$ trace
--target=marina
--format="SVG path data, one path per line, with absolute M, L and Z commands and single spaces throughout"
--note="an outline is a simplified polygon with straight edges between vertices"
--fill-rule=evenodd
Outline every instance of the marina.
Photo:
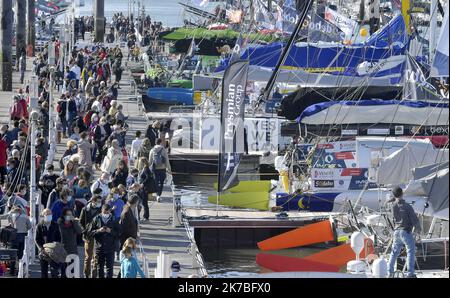
M 1 187 L 0 214 L 0 278 L 251 278 L 448 278 L 449 242 L 448 180 L 449 153 L 448 124 L 448 0 L 418 1 L 296 1 L 292 0 L 192 1 L 86 1 L 0 0 L 0 13 L 11 25 L 1 29 L 0 154 Z M 64 261 L 55 258 L 59 248 Z

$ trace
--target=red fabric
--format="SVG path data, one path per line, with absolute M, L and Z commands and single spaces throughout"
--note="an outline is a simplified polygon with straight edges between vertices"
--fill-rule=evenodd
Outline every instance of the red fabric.
M 420 139 L 429 139 L 435 147 L 441 148 L 446 146 L 447 145 L 449 141 L 449 137 L 445 135 L 441 136 L 418 136 L 415 138 Z
M 256 262 L 258 265 L 271 270 L 275 272 L 306 272 L 310 271 L 315 272 L 339 272 L 339 266 L 331 265 L 324 263 L 306 260 L 301 258 L 288 257 L 280 255 L 270 254 L 258 254 L 256 258 Z
M 8 146 L 6 142 L 2 139 L 0 139 L 0 167 L 6 167 L 7 163 L 7 152 Z
M 28 119 L 29 116 L 28 111 L 28 106 L 26 100 L 22 98 L 19 102 L 21 104 L 23 111 L 23 117 L 26 119 Z
M 23 108 L 21 103 L 16 101 L 10 109 L 11 118 L 15 118 L 22 119 L 23 117 Z
M 90 110 L 90 111 L 87 112 L 83 119 L 84 124 L 88 127 L 90 126 L 91 122 L 91 118 L 94 112 Z
M 123 160 L 128 166 L 128 155 L 126 149 L 122 149 Z

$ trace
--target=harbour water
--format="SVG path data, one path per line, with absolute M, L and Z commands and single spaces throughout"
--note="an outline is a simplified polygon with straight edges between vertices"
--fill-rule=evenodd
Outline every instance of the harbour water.
M 183 21 L 185 17 L 190 18 L 190 16 L 185 15 L 183 11 L 183 6 L 178 3 L 181 2 L 186 3 L 186 1 L 176 0 L 167 0 L 163 1 L 153 0 L 142 0 L 141 1 L 136 1 L 135 8 L 137 12 L 139 2 L 145 7 L 146 14 L 150 15 L 153 21 L 159 21 L 163 23 L 163 26 L 175 27 L 183 25 Z M 110 23 L 112 16 L 116 13 L 121 12 L 126 16 L 128 12 L 128 0 L 108 0 L 105 6 L 105 16 Z M 80 15 L 84 16 L 88 16 L 92 15 L 94 0 L 85 0 L 85 6 L 79 8 Z M 211 3 L 203 9 L 210 11 L 218 3 Z
M 212 277 L 237 277 L 245 275 L 263 273 L 268 271 L 256 264 L 256 258 L 259 253 L 268 253 L 291 257 L 301 258 L 316 253 L 324 248 L 318 247 L 307 247 L 281 250 L 272 252 L 262 252 L 257 247 L 251 248 L 210 248 L 212 247 L 203 248 L 200 246 L 199 248 L 205 262 L 208 273 Z M 208 208 L 215 209 L 216 205 L 209 203 L 207 197 L 215 194 L 214 190 L 206 184 L 199 186 L 194 186 L 180 185 L 179 189 L 182 193 L 181 201 L 184 207 L 191 208 Z

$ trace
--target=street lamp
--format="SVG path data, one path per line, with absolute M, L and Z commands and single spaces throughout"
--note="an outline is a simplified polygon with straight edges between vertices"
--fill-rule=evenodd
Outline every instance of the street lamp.
M 37 122 L 39 118 L 39 115 L 37 111 L 38 105 L 38 79 L 36 75 L 32 75 L 30 82 L 30 105 L 31 111 L 30 115 L 31 129 L 31 144 L 30 153 L 31 159 L 30 166 L 31 164 L 30 175 L 30 203 L 31 201 L 30 215 L 32 223 L 35 224 L 36 218 L 36 200 L 37 196 L 36 185 L 36 160 L 35 156 L 36 154 L 35 150 L 37 133 Z
M 53 162 L 54 153 L 56 152 L 55 139 L 55 128 L 54 121 L 53 90 L 53 83 L 56 63 L 55 46 L 55 42 L 50 42 L 48 48 L 48 62 L 50 73 L 50 79 L 49 102 L 49 130 L 48 141 L 50 145 L 50 151 L 48 157 L 47 163 L 49 164 Z

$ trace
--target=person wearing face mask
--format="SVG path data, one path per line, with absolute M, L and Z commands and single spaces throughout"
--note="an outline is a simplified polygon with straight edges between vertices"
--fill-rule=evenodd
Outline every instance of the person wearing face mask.
M 7 194 L 9 197 L 7 204 L 8 208 L 8 210 L 12 211 L 15 207 L 20 207 L 22 211 L 25 215 L 27 213 L 28 205 L 28 203 L 24 198 L 25 195 L 22 195 L 24 185 L 19 185 L 17 188 L 17 193 L 9 192 Z M 25 192 L 26 190 L 26 185 L 25 187 Z
M 102 205 L 102 213 L 96 216 L 93 221 L 90 232 L 90 235 L 95 239 L 96 253 L 98 260 L 98 278 L 105 278 L 105 265 L 106 267 L 106 278 L 113 278 L 114 255 L 116 248 L 116 240 L 118 237 L 120 228 L 118 222 L 113 218 L 111 207 L 107 204 Z
M 64 179 L 60 177 L 56 179 L 56 186 L 50 193 L 47 200 L 46 204 L 44 204 L 45 207 L 49 209 L 52 209 L 53 205 L 61 198 L 61 193 L 64 187 Z
M 58 278 L 58 273 L 60 266 L 56 263 L 42 256 L 41 252 L 44 250 L 43 245 L 48 243 L 57 242 L 61 242 L 61 237 L 58 225 L 52 219 L 52 214 L 50 209 L 44 209 L 41 213 L 41 219 L 37 226 L 36 231 L 36 235 L 35 242 L 39 252 L 39 259 L 41 271 L 41 278 L 48 278 L 48 270 L 50 266 L 51 278 Z
M 106 150 L 105 145 L 106 141 L 111 133 L 112 133 L 111 128 L 107 122 L 106 118 L 101 116 L 100 120 L 99 125 L 96 125 L 94 131 L 94 140 L 96 144 L 98 152 L 98 154 L 95 160 L 96 165 L 97 169 L 99 169 L 103 159 L 106 154 L 107 148 Z
M 101 165 L 101 171 L 109 174 L 113 174 L 117 167 L 118 163 L 122 160 L 123 156 L 123 155 L 120 148 L 119 143 L 117 140 L 113 140 L 107 152 L 107 154 L 103 161 Z
M 39 182 L 39 186 L 42 192 L 41 199 L 41 203 L 45 206 L 47 206 L 47 202 L 50 194 L 52 191 L 56 186 L 56 182 L 59 176 L 54 173 L 54 168 L 53 164 L 49 164 L 46 168 L 47 172 L 46 174 L 42 176 Z
M 27 215 L 23 212 L 22 208 L 18 207 L 19 206 L 14 206 L 9 214 L 7 214 L 0 216 L 0 220 L 6 218 L 11 226 L 17 230 L 16 238 L 12 241 L 11 245 L 11 249 L 17 249 L 17 259 L 19 260 L 22 258 L 24 249 L 25 242 L 25 238 L 28 232 L 32 227 L 31 223 Z M 10 271 L 11 277 L 15 275 L 16 262 L 11 262 L 10 267 Z
M 118 164 L 116 170 L 113 172 L 112 177 L 112 182 L 114 187 L 116 187 L 121 184 L 125 185 L 127 180 L 128 174 L 128 168 L 126 163 L 124 162 L 126 161 L 120 160 Z
M 136 183 L 138 183 L 138 178 L 139 172 L 137 168 L 131 168 L 130 173 L 130 174 L 127 178 L 126 182 L 126 186 L 129 188 L 132 185 Z
M 102 196 L 94 195 L 90 201 L 82 210 L 80 216 L 80 224 L 82 228 L 82 232 L 84 244 L 84 274 L 85 278 L 97 278 L 97 267 L 98 261 L 94 253 L 94 249 L 95 243 L 94 238 L 90 234 L 90 228 L 95 217 L 100 214 L 101 210 L 102 202 Z
M 7 166 L 6 171 L 7 169 L 7 174 L 6 178 L 7 182 L 12 183 L 18 179 L 16 177 L 18 170 L 17 164 L 15 158 L 10 157 L 7 161 Z
M 109 185 L 108 187 L 109 179 L 109 175 L 106 173 L 102 173 L 100 177 L 91 185 L 91 192 L 95 194 L 95 190 L 99 188 L 102 190 L 101 194 L 102 198 L 106 198 L 110 192 Z
M 51 209 L 53 216 L 53 220 L 56 222 L 61 216 L 64 209 L 70 209 L 73 213 L 74 207 L 74 201 L 72 195 L 69 190 L 69 189 L 65 188 L 61 193 L 61 196 L 59 200 L 55 202 L 52 208 Z
M 63 208 L 61 216 L 57 221 L 57 225 L 58 224 L 61 236 L 61 242 L 68 255 L 73 254 L 78 255 L 77 244 L 77 235 L 81 235 L 82 231 L 81 225 L 78 220 L 74 218 L 72 209 L 68 208 Z M 66 277 L 65 273 L 66 269 L 69 264 L 64 262 L 61 267 L 61 277 Z
M 108 195 L 107 204 L 109 204 L 110 205 L 113 212 L 114 218 L 115 220 L 119 220 L 125 204 L 120 198 L 119 189 L 115 187 L 111 189 L 111 192 L 109 196 Z
M 119 221 L 120 220 L 120 216 L 123 210 L 125 203 L 120 198 L 119 189 L 115 187 L 111 189 L 111 192 L 108 197 L 106 201 L 106 204 L 110 205 L 112 211 L 113 217 L 115 221 Z M 116 247 L 117 257 L 119 260 L 119 255 L 120 247 L 119 238 L 117 238 L 116 241 Z

